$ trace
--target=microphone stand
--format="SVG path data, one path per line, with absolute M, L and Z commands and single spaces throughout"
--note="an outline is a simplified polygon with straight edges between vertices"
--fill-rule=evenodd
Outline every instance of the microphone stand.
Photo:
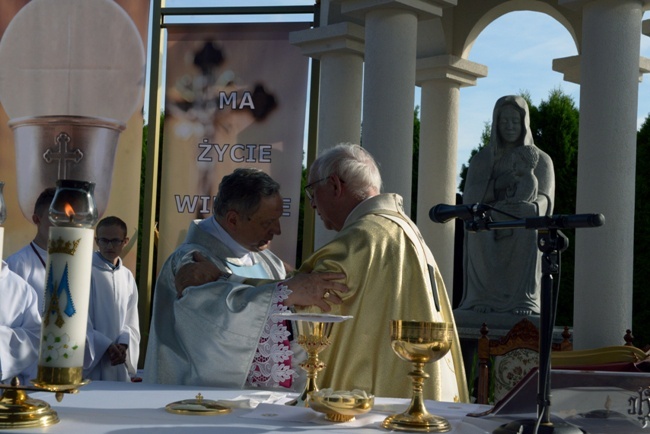
M 551 421 L 550 415 L 551 397 L 551 388 L 550 384 L 552 337 L 557 307 L 559 291 L 559 278 L 554 280 L 554 275 L 560 276 L 560 253 L 568 248 L 568 239 L 557 227 L 567 227 L 565 222 L 557 222 L 550 216 L 498 222 L 494 222 L 485 214 L 475 216 L 473 221 L 465 221 L 466 229 L 471 231 L 519 228 L 533 229 L 537 230 L 537 247 L 542 253 L 542 271 L 540 305 L 540 324 L 538 370 L 537 419 L 517 420 L 501 426 L 494 430 L 493 434 L 584 434 L 583 429 L 560 420 Z

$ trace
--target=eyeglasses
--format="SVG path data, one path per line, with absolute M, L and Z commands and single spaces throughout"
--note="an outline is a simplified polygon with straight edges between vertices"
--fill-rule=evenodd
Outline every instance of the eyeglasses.
M 99 245 L 105 246 L 114 245 L 112 246 L 117 246 L 124 243 L 126 239 L 119 239 L 115 238 L 115 239 L 100 238 L 96 238 L 96 240 Z
M 307 197 L 310 202 L 313 200 L 314 190 L 314 185 L 320 182 L 327 180 L 329 176 L 322 178 L 315 181 L 305 186 L 304 189 L 305 193 Z

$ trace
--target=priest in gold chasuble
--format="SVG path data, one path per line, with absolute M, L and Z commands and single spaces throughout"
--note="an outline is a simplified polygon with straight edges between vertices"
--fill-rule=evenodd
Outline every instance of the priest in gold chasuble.
M 403 212 L 401 196 L 394 194 L 380 194 L 381 178 L 373 157 L 358 145 L 341 144 L 325 152 L 313 164 L 310 170 L 306 192 L 311 204 L 318 212 L 326 227 L 337 231 L 335 238 L 317 251 L 303 263 L 298 272 L 343 272 L 347 277 L 344 283 L 350 288 L 348 293 L 340 294 L 343 304 L 332 306 L 331 314 L 350 315 L 354 317 L 335 326 L 331 335 L 331 345 L 319 355 L 327 366 L 318 376 L 319 387 L 350 390 L 358 387 L 382 397 L 412 397 L 412 386 L 407 375 L 413 365 L 402 360 L 393 352 L 390 344 L 389 325 L 391 320 L 445 321 L 454 324 L 454 337 L 451 351 L 439 361 L 424 366 L 430 377 L 424 384 L 423 392 L 426 399 L 469 402 L 464 366 L 452 311 L 443 280 L 430 251 L 416 226 Z M 319 312 L 319 308 L 311 307 L 305 311 Z

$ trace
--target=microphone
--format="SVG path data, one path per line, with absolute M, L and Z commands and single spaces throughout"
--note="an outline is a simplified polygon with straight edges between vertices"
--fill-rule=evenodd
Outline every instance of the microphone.
M 450 220 L 456 218 L 466 221 L 474 218 L 475 214 L 483 212 L 489 209 L 489 207 L 479 203 L 470 205 L 466 204 L 462 205 L 458 205 L 438 204 L 430 209 L 429 216 L 432 221 L 438 223 L 445 223 Z

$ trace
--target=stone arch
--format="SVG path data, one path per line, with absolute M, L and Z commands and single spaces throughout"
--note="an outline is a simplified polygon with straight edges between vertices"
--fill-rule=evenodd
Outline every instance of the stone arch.
M 579 52 L 581 44 L 581 21 L 577 13 L 558 6 L 557 1 L 545 2 L 534 0 L 526 0 L 520 1 L 512 0 L 505 2 L 468 2 L 472 5 L 466 7 L 474 9 L 473 13 L 465 14 L 461 11 L 454 11 L 456 16 L 463 16 L 463 19 L 457 18 L 455 23 L 458 30 L 454 32 L 454 46 L 458 50 L 455 54 L 462 58 L 468 59 L 472 47 L 477 38 L 488 25 L 507 13 L 521 11 L 539 12 L 549 16 L 559 22 L 570 34 Z

